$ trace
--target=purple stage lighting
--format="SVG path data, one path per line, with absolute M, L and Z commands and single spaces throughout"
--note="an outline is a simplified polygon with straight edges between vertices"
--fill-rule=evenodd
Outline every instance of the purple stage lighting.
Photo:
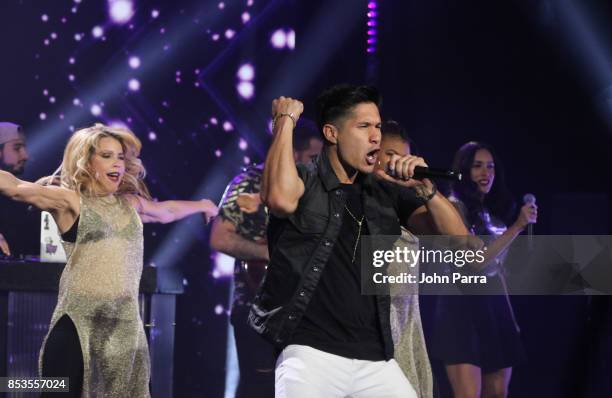
M 141 63 L 139 57 L 135 56 L 131 56 L 128 61 L 129 65 L 132 69 L 136 69 L 140 67 Z
M 255 89 L 253 83 L 247 81 L 243 81 L 238 84 L 236 88 L 237 90 L 239 95 L 243 98 L 248 100 L 252 98 L 253 98 Z
M 285 47 L 287 42 L 287 36 L 285 32 L 281 29 L 276 29 L 278 30 L 274 31 L 270 39 L 270 40 L 272 47 L 276 48 L 277 49 L 281 49 Z
M 241 81 L 252 81 L 254 77 L 255 73 L 255 69 L 254 68 L 251 64 L 247 63 L 245 64 L 244 64 L 238 69 L 237 76 Z
M 137 79 L 133 78 L 129 80 L 128 84 L 128 88 L 132 91 L 139 91 L 140 87 L 140 83 Z
M 134 6 L 132 0 L 108 0 L 108 9 L 109 15 L 112 21 L 117 24 L 124 24 L 131 20 L 134 14 Z
M 239 142 L 239 148 L 243 151 L 244 151 L 248 148 L 248 144 L 245 140 L 241 138 Z
M 93 37 L 98 38 L 102 37 L 104 33 L 104 32 L 103 28 L 99 26 L 95 26 L 92 30 L 92 33 Z
M 97 104 L 95 104 L 90 107 L 90 111 L 93 116 L 100 116 L 102 112 L 102 108 Z
M 290 48 L 288 49 L 293 50 L 295 47 L 295 31 L 292 29 L 291 29 L 287 31 L 286 36 L 287 41 L 286 39 L 287 48 Z
M 377 35 L 378 33 L 376 28 L 378 25 L 378 19 L 377 21 L 378 13 L 376 10 L 378 8 L 378 4 L 376 0 L 368 2 L 367 8 L 368 7 L 367 18 L 367 41 L 366 52 L 369 54 L 374 54 L 376 51 Z
M 233 130 L 234 128 L 231 122 L 227 121 L 225 121 L 222 126 L 224 131 L 228 132 Z

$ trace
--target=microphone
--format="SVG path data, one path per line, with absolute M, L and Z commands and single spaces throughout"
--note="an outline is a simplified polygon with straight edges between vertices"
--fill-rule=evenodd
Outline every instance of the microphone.
M 533 244 L 534 226 L 531 222 L 527 227 L 528 242 L 528 246 L 531 251 L 533 248 Z M 523 196 L 523 203 L 526 204 L 535 204 L 536 202 L 536 198 L 533 194 L 529 193 L 528 193 Z
M 446 170 L 427 167 L 417 166 L 414 169 L 414 174 L 412 179 L 421 180 L 427 178 L 434 178 L 450 180 L 459 181 L 462 179 L 461 173 L 450 170 Z M 395 173 L 388 169 L 387 169 L 386 173 L 392 177 L 395 177 Z

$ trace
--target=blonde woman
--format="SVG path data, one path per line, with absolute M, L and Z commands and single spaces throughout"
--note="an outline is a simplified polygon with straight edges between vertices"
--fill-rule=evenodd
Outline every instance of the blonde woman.
M 70 377 L 70 395 L 77 397 L 149 397 L 149 352 L 138 307 L 138 291 L 143 263 L 143 243 L 142 222 L 168 223 L 196 213 L 202 213 L 207 221 L 218 213 L 216 207 L 210 200 L 153 202 L 143 181 L 145 170 L 138 157 L 141 147 L 139 139 L 129 130 L 97 124 L 74 133 L 67 144 L 60 170 L 60 186 L 45 186 L 20 180 L 8 173 L 0 171 L 0 193 L 18 201 L 22 201 L 51 212 L 61 232 L 68 259 L 60 281 L 58 302 L 52 317 L 48 335 L 43 343 L 39 363 L 43 377 Z

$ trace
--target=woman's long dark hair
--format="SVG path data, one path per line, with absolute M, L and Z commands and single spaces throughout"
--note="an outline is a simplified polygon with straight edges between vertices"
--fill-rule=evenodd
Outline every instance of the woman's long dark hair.
M 513 220 L 516 205 L 509 191 L 506 186 L 503 164 L 493 148 L 489 145 L 485 143 L 472 141 L 465 144 L 459 149 L 455 155 L 453 163 L 453 169 L 462 173 L 462 180 L 453 184 L 452 189 L 452 194 L 464 203 L 467 208 L 468 213 L 466 216 L 470 225 L 477 223 L 480 211 L 486 208 L 490 214 L 503 220 L 506 225 L 510 225 Z M 495 166 L 495 175 L 493 184 L 491 189 L 482 202 L 480 196 L 477 184 L 471 180 L 471 170 L 476 153 L 479 149 L 486 149 L 491 153 Z

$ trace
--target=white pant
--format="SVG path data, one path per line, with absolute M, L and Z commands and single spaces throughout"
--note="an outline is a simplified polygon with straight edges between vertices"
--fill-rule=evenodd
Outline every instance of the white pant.
M 372 361 L 351 359 L 321 351 L 308 346 L 300 345 L 289 345 L 281 353 L 277 361 L 275 372 L 275 398 L 417 398 L 417 394 L 395 360 L 385 361 Z

